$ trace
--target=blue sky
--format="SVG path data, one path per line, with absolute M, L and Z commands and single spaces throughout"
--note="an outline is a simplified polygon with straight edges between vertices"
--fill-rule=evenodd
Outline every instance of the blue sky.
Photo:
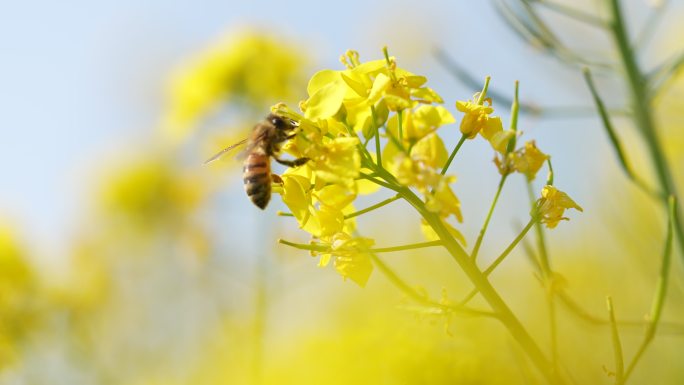
M 366 2 L 358 0 L 338 2 L 203 1 L 121 1 L 111 2 L 68 1 L 64 2 L 31 1 L 5 3 L 0 18 L 0 111 L 0 216 L 5 216 L 28 237 L 43 239 L 48 247 L 59 246 L 87 207 L 86 200 L 92 189 L 88 179 L 103 161 L 119 150 L 135 146 L 152 132 L 163 108 L 163 92 L 166 75 L 183 60 L 228 31 L 256 25 L 274 31 L 308 48 L 320 67 L 338 67 L 337 57 L 348 48 L 355 48 L 366 58 L 378 58 L 382 45 L 388 45 L 404 67 L 429 76 L 430 84 L 444 96 L 453 112 L 453 101 L 469 97 L 474 92 L 451 78 L 430 53 L 435 46 L 442 46 L 477 76 L 493 75 L 493 87 L 511 93 L 514 80 L 520 79 L 523 100 L 552 105 L 591 105 L 578 72 L 562 67 L 553 60 L 537 54 L 511 34 L 487 1 L 410 1 Z M 587 154 L 605 152 L 606 147 L 596 119 L 579 119 L 561 122 L 523 119 L 524 129 L 552 154 L 560 178 L 580 201 L 586 201 L 590 193 L 582 182 L 588 173 L 598 173 Z M 462 180 L 494 185 L 497 175 L 481 178 L 479 170 L 465 167 L 457 168 Z M 478 189 L 462 187 L 462 201 L 478 197 Z M 573 35 L 582 37 L 578 25 L 557 21 Z M 476 147 L 463 153 L 466 160 L 486 147 Z M 603 155 L 598 160 L 612 162 L 612 157 Z M 597 140 L 587 140 L 589 133 Z

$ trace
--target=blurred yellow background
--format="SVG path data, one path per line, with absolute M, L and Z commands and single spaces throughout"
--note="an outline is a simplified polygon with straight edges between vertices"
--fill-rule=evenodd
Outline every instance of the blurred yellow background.
M 486 318 L 433 314 L 416 307 L 377 270 L 364 289 L 343 280 L 330 268 L 321 269 L 307 253 L 276 244 L 278 238 L 309 242 L 292 220 L 275 215 L 285 207 L 276 198 L 265 212 L 256 209 L 243 194 L 239 162 L 230 156 L 207 167 L 201 163 L 217 150 L 241 139 L 280 100 L 294 107 L 305 97 L 307 80 L 317 69 L 342 67 L 336 59 L 348 49 L 358 49 L 365 60 L 381 59 L 381 46 L 388 45 L 403 67 L 426 75 L 455 115 L 454 101 L 465 100 L 478 90 L 459 83 L 435 58 L 434 48 L 443 49 L 476 77 L 493 76 L 492 87 L 511 96 L 515 79 L 521 80 L 521 100 L 543 106 L 594 107 L 578 68 L 565 67 L 517 39 L 488 2 L 407 1 L 367 3 L 355 0 L 335 5 L 257 2 L 231 3 L 154 2 L 144 5 L 129 1 L 106 4 L 13 4 L 0 17 L 1 74 L 0 223 L 0 384 L 534 384 L 543 382 L 520 349 L 498 322 Z M 666 214 L 623 176 L 596 114 L 551 119 L 522 115 L 518 126 L 553 156 L 556 177 L 586 211 L 546 235 L 553 263 L 573 300 L 595 318 L 607 319 L 605 297 L 611 294 L 619 320 L 642 321 L 651 304 L 665 236 Z M 615 367 L 609 326 L 590 322 L 559 304 L 559 355 L 563 370 L 579 384 L 612 384 Z M 660 332 L 636 369 L 631 383 L 676 384 L 684 381 L 684 367 L 678 364 L 684 340 L 682 258 L 675 250 L 670 287 Z M 491 279 L 542 347 L 549 345 L 546 294 L 523 248 L 517 249 Z M 499 181 L 487 146 L 475 142 L 466 146 L 453 168 L 465 218 L 461 231 L 473 243 Z M 426 249 L 379 256 L 417 290 L 458 300 L 472 288 L 446 252 Z M 524 182 L 516 180 L 505 188 L 480 255 L 489 262 L 514 238 L 529 212 Z M 406 204 L 396 203 L 360 221 L 360 231 L 382 246 L 421 241 L 419 221 Z M 658 123 L 679 186 L 684 186 L 682 112 L 684 84 L 680 78 L 657 102 Z M 658 29 L 647 65 L 682 49 L 676 24 L 683 6 L 674 2 Z M 556 23 L 569 44 L 590 52 L 603 52 L 605 41 L 587 43 L 587 32 L 575 23 Z M 625 119 L 618 122 L 634 165 L 645 164 L 639 139 Z M 630 358 L 643 337 L 643 324 L 619 326 L 625 351 Z M 631 25 L 643 25 L 648 4 L 626 0 Z M 600 80 L 610 105 L 620 105 L 622 92 L 608 76 Z M 507 121 L 508 106 L 496 106 Z M 444 138 L 451 149 L 459 137 Z M 593 7 L 588 0 L 571 5 Z

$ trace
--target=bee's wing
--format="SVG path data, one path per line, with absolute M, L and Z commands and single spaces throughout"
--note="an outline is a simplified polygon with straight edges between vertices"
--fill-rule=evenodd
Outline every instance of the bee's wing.
M 235 148 L 248 142 L 248 138 L 246 138 L 223 149 L 204 162 L 204 164 L 208 164 L 217 160 Z

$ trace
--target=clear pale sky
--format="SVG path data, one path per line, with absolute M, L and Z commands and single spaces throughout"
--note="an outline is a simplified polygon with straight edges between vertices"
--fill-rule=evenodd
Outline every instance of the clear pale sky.
M 310 49 L 310 54 L 318 63 L 316 67 L 340 68 L 336 58 L 348 48 L 358 49 L 365 59 L 379 58 L 382 45 L 388 45 L 403 67 L 428 76 L 431 86 L 441 93 L 453 113 L 455 100 L 469 98 L 473 92 L 449 76 L 430 53 L 435 46 L 443 47 L 479 77 L 493 75 L 493 87 L 510 94 L 515 79 L 520 79 L 523 100 L 550 105 L 591 105 L 578 71 L 559 66 L 554 60 L 538 55 L 511 33 L 487 1 L 396 1 L 370 2 L 355 0 L 341 2 L 195 1 L 141 1 L 123 0 L 114 2 L 48 1 L 4 2 L 0 18 L 0 212 L 28 238 L 44 240 L 48 246 L 62 247 L 62 240 L 87 207 L 83 200 L 93 188 L 85 177 L 97 170 L 99 160 L 150 135 L 161 114 L 165 77 L 183 59 L 198 51 L 227 31 L 254 25 L 279 33 Z M 599 130 L 597 118 L 564 121 L 544 121 L 522 118 L 523 129 L 553 156 L 560 180 L 578 201 L 586 203 L 591 193 L 583 182 L 587 174 L 597 173 L 589 156 L 606 150 L 604 135 Z M 455 169 L 462 183 L 485 183 L 493 194 L 496 174 L 478 180 L 479 171 L 462 167 Z M 464 184 L 457 189 L 462 201 L 477 200 L 481 192 Z M 579 26 L 560 22 L 576 38 Z M 614 168 L 614 158 L 602 154 L 598 159 Z M 636 10 L 644 8 L 642 1 L 629 2 Z M 467 159 L 485 146 L 464 152 Z M 597 140 L 585 139 L 590 134 Z

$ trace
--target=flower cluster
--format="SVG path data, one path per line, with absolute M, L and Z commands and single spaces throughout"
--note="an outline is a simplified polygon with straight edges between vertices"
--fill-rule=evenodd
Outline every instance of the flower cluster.
M 237 37 L 227 36 L 209 47 L 199 56 L 176 71 L 171 78 L 168 91 L 168 112 L 164 119 L 163 126 L 165 133 L 173 139 L 183 139 L 198 122 L 206 115 L 228 100 L 242 102 L 242 108 L 261 109 L 263 105 L 271 104 L 278 100 L 288 100 L 294 97 L 304 80 L 302 70 L 305 60 L 297 47 L 262 33 L 244 32 Z
M 443 104 L 443 99 L 432 89 L 425 86 L 427 79 L 399 67 L 386 50 L 384 59 L 361 63 L 357 52 L 349 51 L 341 58 L 346 70 L 322 70 L 313 75 L 307 87 L 308 98 L 300 103 L 300 113 L 282 104 L 273 107 L 273 112 L 299 122 L 297 135 L 282 148 L 295 157 L 305 157 L 310 160 L 303 166 L 287 169 L 282 176 L 283 183 L 274 190 L 280 194 L 301 228 L 313 236 L 312 244 L 300 246 L 321 257 L 320 265 L 325 266 L 331 261 L 342 276 L 364 286 L 372 270 L 371 258 L 373 241 L 357 235 L 355 219 L 358 215 L 353 205 L 358 195 L 374 192 L 380 187 L 388 188 L 416 206 L 415 199 L 419 201 L 419 211 L 436 218 L 452 237 L 465 246 L 466 240 L 450 221 L 463 222 L 461 204 L 452 187 L 457 178 L 446 173 L 456 153 L 465 140 L 481 136 L 490 143 L 497 154 L 495 162 L 503 178 L 513 172 L 521 173 L 531 181 L 549 158 L 531 141 L 516 149 L 517 132 L 515 126 L 505 130 L 501 118 L 493 116 L 492 100 L 486 97 L 488 78 L 484 88 L 469 101 L 458 101 L 455 108 L 464 114 L 460 124 L 461 141 L 450 156 L 440 135 L 454 137 L 458 131 L 439 128 L 456 123 L 456 119 Z M 439 241 L 440 237 L 424 215 L 422 223 L 423 232 L 429 241 Z M 543 222 L 549 227 L 556 212 L 549 211 Z M 375 206 L 387 204 L 391 199 Z

